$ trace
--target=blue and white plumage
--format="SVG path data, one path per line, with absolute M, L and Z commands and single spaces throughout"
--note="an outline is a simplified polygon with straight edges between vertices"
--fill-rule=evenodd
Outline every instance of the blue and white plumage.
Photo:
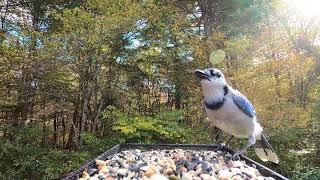
M 238 106 L 238 108 L 244 112 L 247 116 L 251 117 L 251 118 L 256 116 L 256 113 L 254 108 L 250 101 L 243 95 L 239 92 L 234 90 L 233 94 L 232 95 L 234 103 Z
M 244 153 L 246 149 L 255 144 L 255 151 L 261 160 L 275 162 L 273 163 L 278 163 L 278 158 L 270 145 L 262 133 L 263 130 L 260 124 L 257 122 L 255 109 L 251 103 L 243 94 L 229 86 L 225 80 L 224 76 L 220 70 L 213 68 L 202 70 L 196 70 L 196 75 L 200 78 L 204 97 L 203 102 L 209 120 L 219 129 L 237 138 L 248 138 L 248 143 L 240 150 L 236 152 L 235 156 L 239 155 Z

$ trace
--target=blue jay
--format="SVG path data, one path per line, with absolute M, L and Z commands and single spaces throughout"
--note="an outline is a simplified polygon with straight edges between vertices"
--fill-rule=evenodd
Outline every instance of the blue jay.
M 233 158 L 243 154 L 250 146 L 255 145 L 255 151 L 258 157 L 263 161 L 270 161 L 274 163 L 278 163 L 278 157 L 265 137 L 262 133 L 263 129 L 257 121 L 255 109 L 249 100 L 242 94 L 228 85 L 223 74 L 219 69 L 213 68 L 195 71 L 196 76 L 200 78 L 200 80 L 204 96 L 203 103 L 206 113 L 210 121 L 219 129 L 237 138 L 247 138 L 248 140 L 247 144 L 241 149 L 235 152 Z

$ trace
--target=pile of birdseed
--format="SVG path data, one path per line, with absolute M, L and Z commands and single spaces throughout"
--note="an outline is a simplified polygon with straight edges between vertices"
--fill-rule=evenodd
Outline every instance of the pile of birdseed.
M 137 149 L 135 150 L 129 150 L 120 152 L 114 155 L 105 161 L 100 160 L 96 160 L 96 168 L 87 169 L 82 174 L 81 180 L 113 180 L 118 179 L 127 180 L 131 179 L 136 180 L 168 180 L 166 179 L 175 180 L 245 180 L 249 179 L 264 180 L 274 180 L 274 178 L 262 176 L 256 168 L 248 165 L 243 161 L 234 161 L 230 160 L 231 154 L 222 153 L 221 151 L 195 151 L 178 149 L 170 150 L 162 150 L 142 151 Z

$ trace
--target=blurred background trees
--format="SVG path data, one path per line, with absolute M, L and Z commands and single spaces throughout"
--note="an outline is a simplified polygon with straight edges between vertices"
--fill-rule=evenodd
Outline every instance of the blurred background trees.
M 44 1 L 37 0 L 27 1 L 17 1 L 5 0 L 0 3 L 1 20 L 0 39 L 0 159 L 0 177 L 10 177 L 32 179 L 50 179 L 57 178 L 76 168 L 81 164 L 117 143 L 131 142 L 152 143 L 214 143 L 214 130 L 207 127 L 201 104 L 202 95 L 199 83 L 193 73 L 194 69 L 211 67 L 210 54 L 215 50 L 223 50 L 226 55 L 225 60 L 215 66 L 223 70 L 230 84 L 244 93 L 253 103 L 258 113 L 258 117 L 280 157 L 281 161 L 280 166 L 266 165 L 284 175 L 298 179 L 319 176 L 320 137 L 319 133 L 320 93 L 319 78 L 320 72 L 319 19 L 304 17 L 288 7 L 283 1 L 249 0 L 197 0 L 175 1 L 158 0 L 134 1 L 130 0 Z M 232 146 L 236 147 L 242 141 L 238 141 Z M 256 158 L 250 152 L 249 157 Z

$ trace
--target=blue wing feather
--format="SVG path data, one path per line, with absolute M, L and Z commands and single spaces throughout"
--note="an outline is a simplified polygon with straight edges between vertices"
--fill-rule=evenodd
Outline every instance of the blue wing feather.
M 234 91 L 232 94 L 233 100 L 234 102 L 240 110 L 244 112 L 244 113 L 250 117 L 252 117 L 256 116 L 256 113 L 254 108 L 251 102 L 242 94 L 238 91 Z

